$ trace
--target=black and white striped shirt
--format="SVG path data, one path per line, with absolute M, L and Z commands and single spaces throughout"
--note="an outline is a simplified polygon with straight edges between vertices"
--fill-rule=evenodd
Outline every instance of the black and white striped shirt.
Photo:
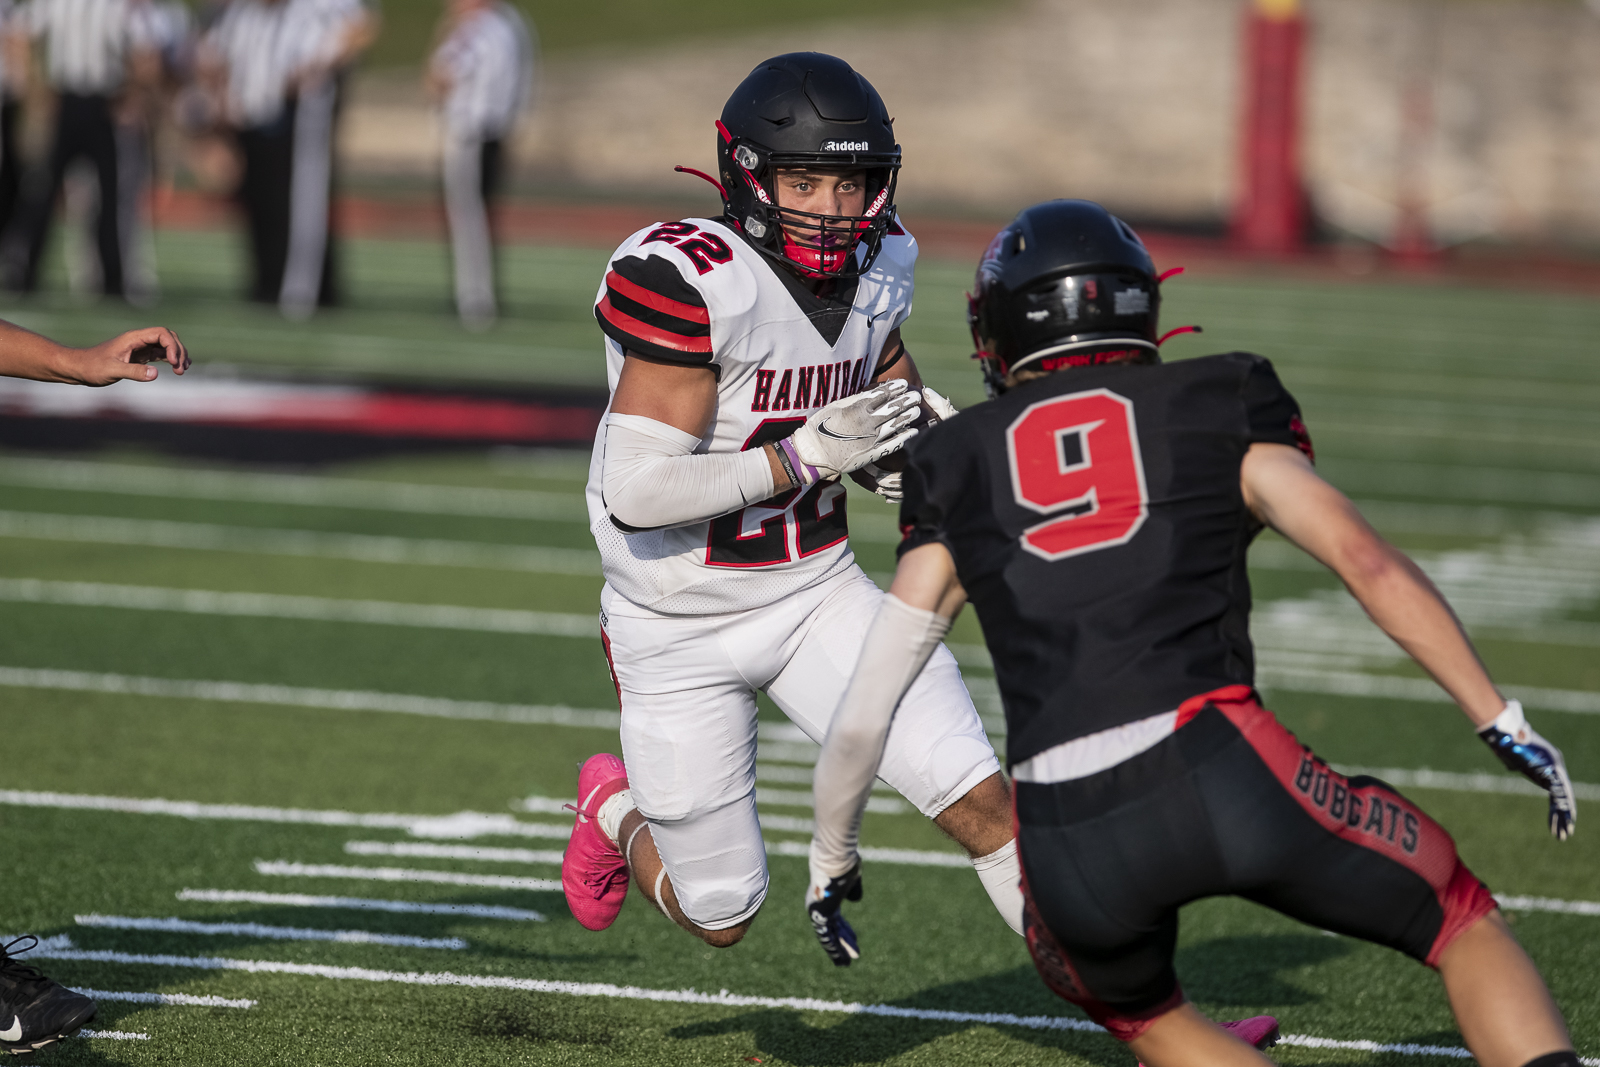
M 208 52 L 227 67 L 227 110 L 232 122 L 245 127 L 268 124 L 282 114 L 291 79 L 306 69 L 326 65 L 335 57 L 348 26 L 364 12 L 358 0 L 233 0 L 203 39 Z
M 134 0 L 27 0 L 16 9 L 13 26 L 31 38 L 46 37 L 48 80 L 58 91 L 84 95 L 116 93 L 126 80 L 129 52 L 154 45 L 155 31 L 147 6 Z
M 456 137 L 498 138 L 508 134 L 529 95 L 534 75 L 534 50 L 531 30 L 518 11 L 503 0 L 461 18 L 431 58 L 433 68 L 448 79 L 449 87 L 443 105 L 443 122 L 448 133 Z

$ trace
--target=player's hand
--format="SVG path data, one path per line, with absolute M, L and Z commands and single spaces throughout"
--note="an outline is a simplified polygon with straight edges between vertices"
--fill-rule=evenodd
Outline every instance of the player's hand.
M 917 431 L 911 427 L 920 412 L 920 395 L 902 379 L 891 379 L 864 391 L 832 402 L 810 416 L 794 434 L 780 443 L 790 455 L 795 475 L 802 486 L 843 476 L 900 449 Z
M 167 362 L 177 374 L 182 374 L 190 367 L 190 361 L 185 348 L 175 332 L 163 327 L 148 327 L 127 332 L 100 344 L 86 349 L 67 350 L 65 374 L 78 384 L 100 387 L 122 380 L 149 381 L 157 377 L 157 370 L 148 363 Z
M 821 946 L 836 966 L 847 966 L 860 955 L 855 933 L 840 911 L 845 901 L 858 901 L 863 897 L 859 860 L 845 875 L 829 879 L 825 882 L 814 876 L 806 894 L 807 914 Z
M 922 405 L 930 411 L 930 425 L 948 421 L 959 413 L 950 400 L 927 386 L 922 386 L 921 391 Z
M 1512 699 L 1495 720 L 1480 730 L 1479 734 L 1508 769 L 1522 774 L 1549 793 L 1549 824 L 1552 834 L 1560 840 L 1566 840 L 1574 832 L 1576 811 L 1574 791 L 1561 752 L 1529 726 L 1520 703 Z
M 903 500 L 902 471 L 885 469 L 876 463 L 869 463 L 852 475 L 862 486 L 881 496 L 890 503 L 898 504 Z

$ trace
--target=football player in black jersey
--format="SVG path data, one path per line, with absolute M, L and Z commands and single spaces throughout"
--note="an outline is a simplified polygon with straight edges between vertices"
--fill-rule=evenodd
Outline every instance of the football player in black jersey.
M 1246 549 L 1269 525 L 1337 573 L 1375 622 L 1442 685 L 1502 761 L 1549 791 L 1549 828 L 1562 840 L 1574 829 L 1573 795 L 1560 752 L 1530 728 L 1519 705 L 1500 696 L 1450 608 L 1420 569 L 1370 528 L 1347 498 L 1318 477 L 1299 409 L 1265 358 L 1237 352 L 1163 365 L 1158 356 L 1159 279 L 1138 236 L 1097 204 L 1063 199 L 1028 208 L 994 239 L 980 264 L 970 316 L 992 399 L 919 436 L 908 449 L 899 570 L 871 630 L 817 767 L 813 879 L 831 879 L 825 899 L 808 905 L 819 931 L 844 927 L 839 905 L 860 887 L 856 832 L 882 738 L 903 690 L 968 598 L 979 614 L 1006 709 L 1030 952 L 1044 981 L 1124 1041 L 1151 1067 L 1263 1063 L 1262 1057 L 1187 1005 L 1172 965 L 1179 906 L 1202 897 L 1235 894 L 1321 928 L 1391 946 L 1438 970 L 1468 1047 L 1483 1067 L 1578 1067 L 1564 1021 L 1535 968 L 1442 827 L 1381 780 L 1340 775 L 1299 742 L 1260 703 L 1255 691 Z

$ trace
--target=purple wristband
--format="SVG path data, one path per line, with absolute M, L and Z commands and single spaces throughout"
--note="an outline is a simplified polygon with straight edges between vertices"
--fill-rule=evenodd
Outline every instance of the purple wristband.
M 802 487 L 812 484 L 820 480 L 820 474 L 816 468 L 806 464 L 800 458 L 791 438 L 785 437 L 775 443 L 787 458 L 798 483 Z

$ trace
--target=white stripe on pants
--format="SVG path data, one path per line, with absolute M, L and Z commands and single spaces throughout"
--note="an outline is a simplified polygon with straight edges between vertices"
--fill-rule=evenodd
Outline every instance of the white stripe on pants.
M 331 178 L 333 124 L 337 86 L 330 76 L 302 90 L 296 104 L 290 201 L 290 228 L 287 258 L 280 296 L 280 309 L 291 318 L 306 318 L 315 308 L 320 294 L 329 222 L 329 194 Z
M 456 304 L 462 319 L 469 324 L 484 324 L 495 317 L 497 310 L 494 290 L 493 255 L 487 208 L 483 195 L 482 163 L 484 139 L 477 137 L 446 134 L 443 158 L 443 185 L 452 250 Z

